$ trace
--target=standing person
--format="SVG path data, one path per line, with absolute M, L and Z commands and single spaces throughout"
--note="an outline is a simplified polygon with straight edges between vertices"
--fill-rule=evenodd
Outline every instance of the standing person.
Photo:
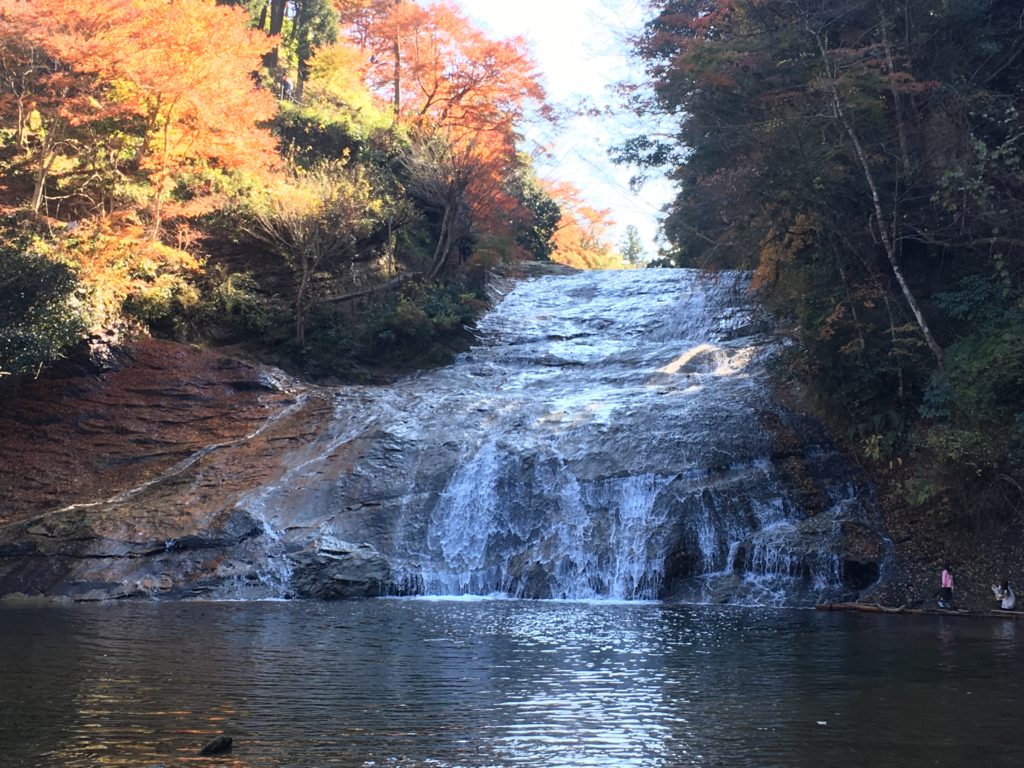
M 281 99 L 291 99 L 293 94 L 294 88 L 291 78 L 288 74 L 283 74 L 280 81 L 281 95 Z
M 941 596 L 939 602 L 939 607 L 943 608 L 954 609 L 953 597 L 954 580 L 950 568 L 947 564 L 942 571 L 940 576 Z

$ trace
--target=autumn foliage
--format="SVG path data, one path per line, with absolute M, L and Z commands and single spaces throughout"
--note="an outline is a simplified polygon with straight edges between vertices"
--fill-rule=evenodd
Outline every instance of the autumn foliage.
M 446 284 L 463 284 L 479 265 L 502 259 L 554 257 L 582 267 L 607 266 L 606 213 L 589 209 L 576 191 L 541 188 L 519 143 L 523 119 L 546 113 L 544 93 L 525 39 L 486 36 L 451 0 L 269 0 L 264 4 L 227 0 L 0 0 L 0 205 L 12 214 L 1 227 L 24 234 L 34 253 L 19 264 L 36 265 L 47 259 L 75 277 L 77 289 L 38 299 L 46 308 L 66 303 L 94 333 L 110 325 L 134 327 L 187 328 L 202 335 L 204 323 L 235 322 L 247 333 L 293 327 L 290 353 L 305 361 L 326 336 L 372 352 L 374 338 L 401 336 L 383 314 L 401 305 L 406 317 L 431 317 L 431 301 L 444 329 L 476 299 L 454 310 Z M 76 324 L 64 322 L 59 340 L 35 346 L 51 358 Z M 431 290 L 407 288 L 411 280 L 441 287 L 445 300 L 431 299 Z M 426 303 L 421 314 L 408 312 L 409 296 Z M 372 321 L 387 330 L 346 333 Z M 405 292 L 396 305 L 392 291 Z
M 99 3 L 67 3 L 60 0 L 1 0 L 0 5 L 0 35 L 6 52 L 13 54 L 5 61 L 7 78 L 18 77 L 21 85 L 5 96 L 17 98 L 16 129 L 20 138 L 35 146 L 36 187 L 31 205 L 38 212 L 44 203 L 46 178 L 60 159 L 80 165 L 107 164 L 106 172 L 140 171 L 151 184 L 151 229 L 159 230 L 162 201 L 171 175 L 208 166 L 265 169 L 275 162 L 275 142 L 268 132 L 258 126 L 276 111 L 271 95 L 257 89 L 251 78 L 267 40 L 246 29 L 242 12 L 201 0 L 182 0 L 173 4 L 157 0 L 115 0 Z
M 389 99 L 397 120 L 450 146 L 449 157 L 457 158 L 467 173 L 465 183 L 466 213 L 473 218 L 469 228 L 497 235 L 512 221 L 525 215 L 518 202 L 507 194 L 504 183 L 517 167 L 516 132 L 527 108 L 542 109 L 544 94 L 524 39 L 492 40 L 474 27 L 451 0 L 429 4 L 397 3 L 369 8 L 369 18 L 352 28 L 352 38 L 360 40 L 367 55 L 366 74 L 368 86 L 382 99 Z M 504 242 L 512 244 L 511 232 L 504 232 Z
M 622 258 L 608 246 L 608 231 L 612 224 L 609 210 L 597 209 L 587 204 L 578 189 L 566 182 L 549 185 L 549 192 L 560 208 L 562 213 L 552 238 L 553 249 L 550 260 L 580 269 L 597 269 L 620 268 L 624 266 Z

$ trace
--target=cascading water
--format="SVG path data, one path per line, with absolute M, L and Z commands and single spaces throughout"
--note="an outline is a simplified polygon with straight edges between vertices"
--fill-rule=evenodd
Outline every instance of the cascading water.
M 521 283 L 479 324 L 480 344 L 448 367 L 381 388 L 351 387 L 336 391 L 336 422 L 303 456 L 301 474 L 259 493 L 260 518 L 297 550 L 326 541 L 363 545 L 386 565 L 384 591 L 443 595 L 492 594 L 549 598 L 688 599 L 781 604 L 848 595 L 877 579 L 879 559 L 847 550 L 850 528 L 863 534 L 869 516 L 849 468 L 810 423 L 773 404 L 765 365 L 780 343 L 756 321 L 745 295 L 746 276 L 735 274 L 711 280 L 689 270 L 639 270 L 550 276 Z M 799 446 L 780 449 L 780 436 L 801 435 Z

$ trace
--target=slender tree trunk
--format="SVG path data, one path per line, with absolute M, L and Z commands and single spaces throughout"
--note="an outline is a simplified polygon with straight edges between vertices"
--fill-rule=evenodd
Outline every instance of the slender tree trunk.
M 304 333 L 306 322 L 308 288 L 310 279 L 311 267 L 308 256 L 304 254 L 300 257 L 301 261 L 300 278 L 296 294 L 296 318 L 295 337 L 296 343 L 300 350 L 304 347 Z
M 896 87 L 895 78 L 896 71 L 892 49 L 888 34 L 888 20 L 883 5 L 879 2 L 879 10 L 881 17 L 881 27 L 884 50 L 885 50 L 887 67 L 890 77 L 890 87 L 893 100 L 893 109 L 896 125 L 900 156 L 904 172 L 909 175 L 911 171 L 906 133 L 902 113 L 902 100 Z
M 883 297 L 890 323 L 890 338 L 893 348 L 896 348 L 897 339 L 894 318 L 891 304 L 889 298 L 888 292 L 884 292 Z M 904 398 L 905 387 L 903 365 L 898 363 L 898 398 L 901 402 Z
M 170 142 L 170 128 L 174 106 L 173 102 L 168 109 L 162 125 L 162 139 L 161 166 L 157 174 L 157 183 L 151 207 L 151 227 L 149 235 L 153 241 L 158 240 L 162 221 L 162 202 L 168 175 Z
M 57 158 L 57 146 L 61 143 L 67 125 L 61 120 L 56 120 L 50 128 L 42 132 L 37 158 L 34 188 L 30 204 L 33 214 L 38 215 L 45 199 L 45 188 L 52 168 Z
M 26 123 L 27 117 L 23 95 L 19 95 L 17 102 L 17 109 L 16 144 L 19 148 L 24 148 L 27 142 Z
M 154 241 L 158 240 L 162 223 L 162 201 L 165 182 L 163 174 L 161 173 L 150 209 L 151 215 L 151 222 L 149 238 Z
M 159 96 L 147 112 L 146 125 L 141 142 L 135 151 L 132 162 L 132 168 L 138 169 L 149 150 L 151 145 L 151 135 L 157 126 L 161 104 L 161 100 Z
M 833 107 L 835 113 L 849 136 L 866 182 L 869 188 L 878 229 L 888 261 L 903 295 L 914 316 L 924 339 L 935 358 L 940 371 L 944 371 L 944 355 L 942 349 L 933 336 L 922 311 L 905 278 L 898 262 L 894 239 L 885 223 L 887 219 L 884 213 L 878 188 L 864 149 L 854 128 L 843 109 L 835 74 L 830 68 L 826 49 L 819 33 L 812 31 L 818 45 L 830 82 Z
M 862 360 L 864 351 L 867 347 L 867 343 L 863 332 L 863 328 L 856 305 L 851 292 L 850 285 L 846 270 L 833 237 L 830 232 L 830 241 L 829 246 L 838 269 L 840 275 L 847 301 L 854 322 L 854 326 L 860 345 L 859 352 L 859 356 Z
M 45 195 L 45 185 L 56 156 L 54 152 L 41 148 L 39 152 L 39 160 L 37 166 L 35 180 L 31 202 L 31 209 L 34 214 L 38 214 L 42 205 Z
M 283 23 L 285 15 L 286 5 L 286 0 L 271 0 L 270 25 L 269 33 L 271 36 L 281 34 L 283 27 Z
M 401 105 L 401 64 L 402 58 L 401 45 L 396 31 L 396 35 L 393 46 L 394 65 L 393 76 L 393 105 L 396 121 L 400 113 Z M 400 4 L 402 0 L 393 0 L 396 7 Z
M 441 229 L 439 233 L 438 242 L 434 252 L 432 266 L 429 276 L 430 281 L 436 279 L 442 271 L 444 266 L 447 261 L 450 248 L 449 242 L 450 238 L 449 234 L 452 226 L 451 219 L 453 212 L 453 206 L 450 204 L 446 204 L 443 215 Z
M 401 47 L 400 42 L 396 36 L 393 48 L 394 57 L 393 94 L 393 105 L 396 121 L 401 108 Z

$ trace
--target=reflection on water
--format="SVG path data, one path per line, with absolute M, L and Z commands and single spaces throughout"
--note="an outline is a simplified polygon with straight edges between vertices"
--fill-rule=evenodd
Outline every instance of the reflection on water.
M 1014 737 L 1024 697 L 1020 664 L 1023 628 L 1015 622 L 632 604 L 380 600 L 350 603 L 208 603 L 0 607 L 0 766 L 364 766 L 844 766 L 1021 765 L 1024 748 Z M 236 749 L 228 757 L 198 758 L 200 746 L 221 731 L 235 737 Z

